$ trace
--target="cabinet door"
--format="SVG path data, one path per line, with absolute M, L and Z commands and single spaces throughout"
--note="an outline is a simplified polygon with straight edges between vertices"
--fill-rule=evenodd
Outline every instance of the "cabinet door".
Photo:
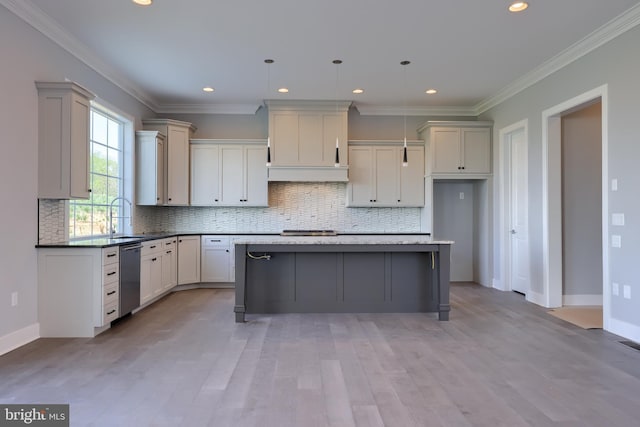
M 375 206 L 396 206 L 398 197 L 398 169 L 401 159 L 398 155 L 398 150 L 394 147 L 375 147 L 374 150 L 375 155 L 374 164 L 375 181 L 374 186 L 373 202 Z
M 220 176 L 221 174 L 219 162 L 219 147 L 216 145 L 191 145 L 191 205 L 202 206 L 212 206 L 220 204 Z
M 432 158 L 433 166 L 432 173 L 457 173 L 461 171 L 460 154 L 460 129 L 454 128 L 434 128 L 431 130 Z
M 221 165 L 221 198 L 222 204 L 229 206 L 240 206 L 246 204 L 246 200 L 244 188 L 244 164 L 243 147 L 240 145 L 236 146 L 220 146 Z M 266 153 L 264 158 L 266 159 Z
M 424 147 L 408 147 L 407 150 L 408 163 L 406 167 L 400 167 L 400 176 L 398 205 L 405 207 L 424 207 L 424 177 L 425 173 L 424 156 Z M 399 158 L 401 161 L 403 150 L 401 147 L 398 152 Z
M 317 113 L 299 113 L 298 122 L 298 129 L 299 137 L 297 146 L 298 156 L 298 162 L 294 165 L 303 166 L 328 166 L 329 164 L 325 157 L 323 135 L 323 116 Z
M 167 189 L 167 205 L 188 205 L 189 189 L 189 132 L 188 128 L 173 126 L 168 126 L 167 145 L 167 167 L 166 171 Z
M 88 100 L 75 95 L 72 97 L 71 114 L 71 145 L 70 194 L 71 198 L 89 199 L 90 195 L 89 174 L 89 140 L 90 104 Z
M 246 190 L 245 199 L 247 200 L 246 204 L 250 206 L 268 206 L 268 173 L 266 163 L 267 152 L 266 147 L 258 146 L 257 147 L 247 146 L 244 151 L 244 177 Z
M 230 282 L 230 253 L 228 247 L 202 247 L 201 282 Z
M 170 289 L 174 286 L 174 279 L 176 270 L 174 266 L 174 254 L 172 249 L 167 249 L 162 253 L 161 260 L 161 286 L 159 290 L 161 293 Z
M 153 295 L 153 265 L 154 261 L 151 260 L 156 256 L 154 255 L 150 255 L 141 257 L 140 284 L 140 303 L 143 304 L 147 302 L 152 299 Z
M 288 166 L 298 164 L 298 140 L 299 136 L 298 127 L 298 114 L 293 112 L 277 112 L 271 114 L 270 121 L 270 132 L 272 140 L 272 166 Z
M 201 282 L 200 281 L 200 236 L 180 236 L 178 239 L 178 284 L 181 285 Z
M 164 204 L 164 141 L 164 137 L 154 131 L 137 131 L 136 136 L 136 203 L 139 205 L 160 205 Z
M 353 207 L 371 206 L 373 203 L 373 172 L 372 168 L 373 162 L 373 148 L 369 147 L 349 147 L 349 178 L 347 195 L 348 195 L 347 205 Z
M 463 153 L 461 166 L 463 167 L 462 172 L 467 173 L 491 173 L 490 165 L 491 155 L 491 137 L 490 130 L 486 128 L 480 129 L 462 129 L 461 132 Z

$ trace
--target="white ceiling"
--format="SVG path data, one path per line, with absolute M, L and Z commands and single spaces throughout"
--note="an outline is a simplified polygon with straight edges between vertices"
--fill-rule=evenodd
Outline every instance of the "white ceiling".
M 576 44 L 606 24 L 622 21 L 626 10 L 638 15 L 640 0 L 531 0 L 529 9 L 517 15 L 507 12 L 508 0 L 215 0 L 155 0 L 151 7 L 136 6 L 129 0 L 90 1 L 84 0 L 0 0 L 12 10 L 19 9 L 22 16 L 36 17 L 41 31 L 51 35 L 94 68 L 159 112 L 251 112 L 266 99 L 352 100 L 361 111 L 396 113 L 407 110 L 409 114 L 425 112 L 476 112 L 510 85 L 515 88 L 536 70 L 570 47 L 577 53 Z M 267 67 L 263 62 L 267 57 L 276 60 L 269 68 L 271 92 L 267 91 Z M 213 94 L 203 93 L 202 88 L 208 84 L 216 88 Z M 288 95 L 278 94 L 275 89 L 282 86 L 290 88 Z M 423 92 L 430 87 L 438 88 L 438 94 L 429 96 Z M 350 91 L 357 87 L 365 88 L 365 94 L 355 95 Z M 340 59 L 337 93 L 335 59 Z M 400 63 L 403 59 L 412 61 L 404 70 Z

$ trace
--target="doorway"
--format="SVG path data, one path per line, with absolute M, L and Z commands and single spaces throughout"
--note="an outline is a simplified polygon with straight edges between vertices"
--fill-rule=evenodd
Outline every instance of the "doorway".
M 502 169 L 500 185 L 502 197 L 501 220 L 500 228 L 502 245 L 501 268 L 502 290 L 507 291 L 511 290 L 525 295 L 529 300 L 530 290 L 529 228 L 528 219 L 528 122 L 524 120 L 500 130 L 500 162 Z
M 600 165 L 601 174 L 599 187 L 601 195 L 599 201 L 601 226 L 596 232 L 600 231 L 601 239 L 601 250 L 596 258 L 590 257 L 589 262 L 599 262 L 603 268 L 600 284 L 602 288 L 603 322 L 606 330 L 610 319 L 608 255 L 608 199 L 607 184 L 608 180 L 607 157 L 608 150 L 607 129 L 608 106 L 607 99 L 607 86 L 603 85 L 542 112 L 542 151 L 543 165 L 542 176 L 543 248 L 543 292 L 538 303 L 546 307 L 561 307 L 563 303 L 563 286 L 565 275 L 563 240 L 564 233 L 563 226 L 563 163 L 562 158 L 563 118 L 594 104 L 600 103 L 601 154 Z

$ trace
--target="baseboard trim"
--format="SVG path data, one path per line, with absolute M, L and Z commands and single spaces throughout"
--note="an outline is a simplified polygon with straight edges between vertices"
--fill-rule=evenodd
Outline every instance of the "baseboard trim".
M 563 295 L 563 305 L 570 306 L 603 306 L 603 294 L 583 294 L 581 295 Z
M 609 332 L 627 339 L 636 342 L 640 343 L 640 327 L 618 319 L 610 318 L 605 324 L 605 329 Z
M 546 307 L 545 299 L 543 294 L 535 292 L 534 292 L 530 290 L 526 293 L 526 300 L 533 303 L 541 306 Z
M 40 338 L 40 327 L 38 322 L 29 326 L 0 337 L 0 356 L 5 354 L 33 341 Z
M 492 287 L 495 289 L 503 291 L 506 289 L 503 289 L 501 282 L 499 279 L 494 278 L 493 280 L 492 278 Z

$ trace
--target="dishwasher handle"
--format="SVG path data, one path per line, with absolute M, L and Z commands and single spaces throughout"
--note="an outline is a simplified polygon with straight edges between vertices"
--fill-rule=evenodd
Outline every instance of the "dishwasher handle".
M 125 246 L 121 247 L 121 252 L 124 251 L 128 251 L 132 250 L 141 249 L 142 247 L 142 245 L 132 245 L 128 246 Z

